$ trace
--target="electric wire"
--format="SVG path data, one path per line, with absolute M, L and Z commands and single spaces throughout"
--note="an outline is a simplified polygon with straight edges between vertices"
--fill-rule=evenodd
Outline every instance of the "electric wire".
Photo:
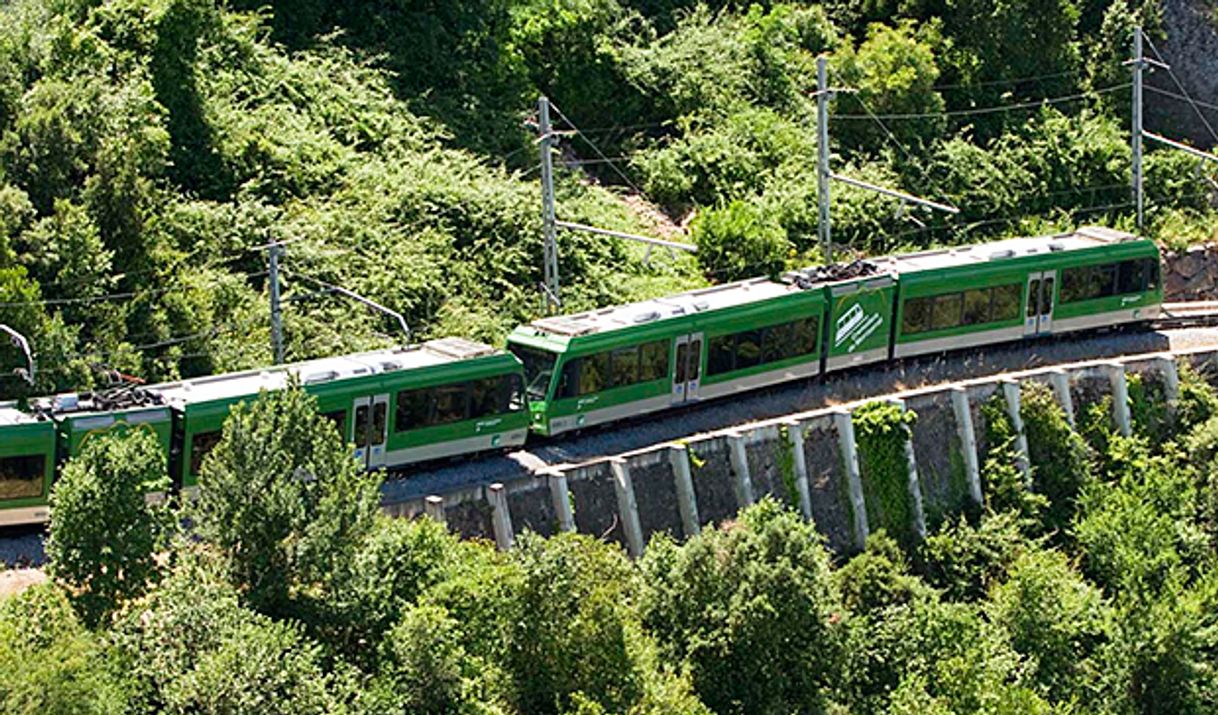
M 1019 103 L 971 109 L 936 112 L 906 113 L 895 113 L 879 115 L 857 114 L 835 114 L 832 119 L 857 120 L 881 119 L 886 120 L 904 120 L 974 116 L 1039 107 L 1090 99 L 1096 96 L 1118 91 L 1132 87 L 1131 81 L 1086 92 Z
M 624 171 L 619 168 L 616 163 L 609 159 L 591 139 L 586 136 L 561 110 L 558 106 L 551 103 L 551 107 L 566 124 L 571 127 L 574 132 L 589 145 L 598 156 L 635 191 L 640 195 L 645 196 L 647 194 L 631 180 Z
M 1177 87 L 1187 100 L 1193 110 L 1204 125 L 1215 142 L 1218 143 L 1218 134 L 1198 106 L 1196 102 L 1191 96 L 1168 64 L 1152 40 L 1148 37 L 1144 36 L 1151 49 L 1159 60 L 1166 68 L 1167 72 Z

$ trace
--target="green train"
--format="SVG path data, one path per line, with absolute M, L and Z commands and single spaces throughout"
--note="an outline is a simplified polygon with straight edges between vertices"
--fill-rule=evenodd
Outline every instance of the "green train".
M 1162 301 L 1159 254 L 1153 242 L 1110 229 L 1089 227 L 1074 232 L 892 256 L 789 273 L 778 279 L 758 278 L 590 312 L 541 319 L 514 330 L 504 351 L 458 338 L 142 388 L 126 404 L 83 394 L 37 399 L 28 411 L 0 403 L 0 525 L 46 521 L 47 497 L 56 467 L 93 435 L 115 429 L 150 429 L 165 447 L 176 485 L 188 492 L 195 488 L 202 458 L 217 441 L 231 406 L 264 390 L 280 389 L 294 373 L 354 447 L 356 459 L 370 470 L 524 445 L 529 432 L 548 436 L 888 360 L 1071 332 L 1148 322 L 1158 317 Z

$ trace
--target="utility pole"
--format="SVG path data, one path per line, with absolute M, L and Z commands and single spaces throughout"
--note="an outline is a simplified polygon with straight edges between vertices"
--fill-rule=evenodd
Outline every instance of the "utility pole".
M 1134 28 L 1133 41 L 1133 55 L 1132 70 L 1133 74 L 1132 91 L 1132 189 L 1136 206 L 1136 225 L 1139 233 L 1143 230 L 1144 219 L 1143 170 L 1142 162 L 1143 156 L 1143 72 L 1145 67 L 1142 28 L 1139 24 Z
M 547 97 L 541 96 L 538 103 L 542 196 L 542 214 L 544 241 L 544 289 L 547 311 L 553 314 L 561 304 L 557 246 L 556 241 L 556 226 L 552 158 L 554 138 L 550 121 L 550 104 Z
M 828 103 L 831 97 L 827 80 L 827 58 L 822 55 L 817 58 L 817 79 L 818 83 L 817 98 L 818 162 L 818 202 L 819 208 L 818 231 L 823 256 L 826 264 L 832 264 L 832 251 L 830 217 L 830 167 L 828 123 Z
M 269 256 L 270 309 L 273 356 L 273 364 L 278 365 L 283 363 L 284 359 L 279 273 L 279 260 L 282 249 L 282 244 L 278 242 L 272 242 L 267 245 Z

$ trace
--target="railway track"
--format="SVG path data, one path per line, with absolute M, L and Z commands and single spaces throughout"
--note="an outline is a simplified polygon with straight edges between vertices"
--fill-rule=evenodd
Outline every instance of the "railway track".
M 1193 302 L 1167 303 L 1163 304 L 1160 318 L 1155 321 L 1156 327 L 1166 328 L 1187 327 L 1201 327 L 1218 325 L 1218 301 L 1196 301 Z
M 868 366 L 850 372 L 830 374 L 827 379 L 802 380 L 724 400 L 700 403 L 672 412 L 660 413 L 559 439 L 532 444 L 519 451 L 456 462 L 401 469 L 390 473 L 384 489 L 384 503 L 392 504 L 496 481 L 506 481 L 551 467 L 582 462 L 752 422 L 941 383 L 1090 360 L 1149 354 L 1193 347 L 1218 346 L 1218 331 L 1208 327 L 1218 324 L 1218 302 L 1201 305 L 1171 304 L 1175 311 L 1163 321 L 1156 321 L 1150 330 L 1135 331 L 1121 330 L 1097 334 L 1073 335 L 989 347 Z
M 1152 353 L 1187 347 L 1218 346 L 1218 300 L 1164 304 L 1162 316 L 1146 331 L 1063 336 L 875 365 L 821 379 L 797 381 L 726 400 L 695 404 L 674 413 L 662 413 L 532 445 L 516 452 L 404 468 L 388 473 L 382 501 L 387 505 L 478 485 L 516 478 L 553 466 L 584 461 L 736 425 L 923 386 L 1032 368 L 1094 359 Z M 41 563 L 43 530 L 37 527 L 17 527 L 0 530 L 0 562 L 11 566 Z

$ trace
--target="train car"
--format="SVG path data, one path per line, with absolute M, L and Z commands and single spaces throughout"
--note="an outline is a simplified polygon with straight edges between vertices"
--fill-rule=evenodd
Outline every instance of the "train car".
M 538 320 L 511 333 L 507 346 L 524 364 L 533 431 L 546 435 L 555 435 L 701 399 L 721 397 L 782 382 L 821 374 L 821 323 L 826 301 L 823 293 L 763 278 L 748 280 L 596 311 Z
M 1154 242 L 1105 228 L 1084 228 L 1071 233 L 1018 239 L 877 259 L 877 265 L 897 276 L 899 291 L 892 356 L 898 358 L 1069 332 L 1148 321 L 1157 317 L 1162 300 L 1158 250 Z
M 0 525 L 15 525 L 46 522 L 49 517 L 48 497 L 56 465 L 56 436 L 54 423 L 48 418 L 18 410 L 14 403 L 0 403 Z
M 510 354 L 482 344 L 451 337 L 412 347 L 375 351 L 239 373 L 226 374 L 148 387 L 175 409 L 175 441 L 180 445 L 175 478 L 188 493 L 195 487 L 204 456 L 219 442 L 223 425 L 235 403 L 254 399 L 262 390 L 283 389 L 292 373 L 298 375 L 304 389 L 317 399 L 319 411 L 334 422 L 345 438 L 354 444 L 356 458 L 369 470 L 524 444 L 529 421 L 522 396 L 523 372 L 520 363 Z

